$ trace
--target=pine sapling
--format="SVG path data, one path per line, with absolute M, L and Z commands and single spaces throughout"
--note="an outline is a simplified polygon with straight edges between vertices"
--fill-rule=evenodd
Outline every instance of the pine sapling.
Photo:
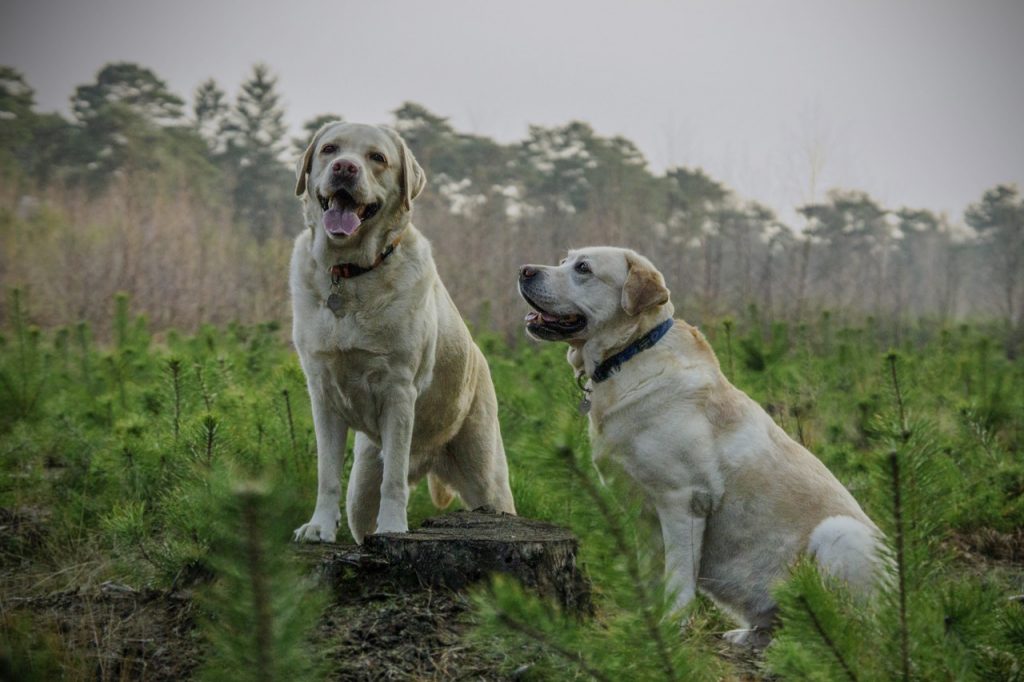
M 42 366 L 39 345 L 41 334 L 38 328 L 29 324 L 21 289 L 13 288 L 10 295 L 10 319 L 15 338 L 15 365 L 12 371 L 8 371 L 7 367 L 0 366 L 0 386 L 10 398 L 15 416 L 19 418 L 27 417 L 34 412 L 43 393 L 43 388 L 46 374 Z
M 598 490 L 593 481 L 579 466 L 572 451 L 564 447 L 560 453 L 574 477 L 582 486 L 587 495 L 594 503 L 608 526 L 620 555 L 626 558 L 628 572 L 635 590 L 638 605 L 642 611 L 645 625 L 656 649 L 665 679 L 671 681 L 679 679 L 670 650 L 663 637 L 654 601 L 647 590 L 635 549 L 627 540 L 625 530 L 620 523 L 619 516 L 612 511 L 604 495 Z
M 290 394 L 288 389 L 282 389 L 281 394 L 282 394 L 285 411 L 285 419 L 288 429 L 292 453 L 294 458 L 297 460 L 297 448 L 294 422 L 290 398 Z M 296 464 L 298 469 L 298 460 Z
M 810 603 L 805 595 L 801 594 L 798 597 L 798 602 L 807 615 L 815 631 L 832 654 L 838 664 L 851 682 L 858 682 L 858 679 L 833 640 L 823 626 L 820 620 L 814 611 Z
M 213 412 L 212 411 L 213 396 L 207 383 L 203 369 L 203 365 L 197 361 L 194 366 L 194 367 L 200 391 L 205 407 L 207 413 Z
M 253 481 L 235 485 L 218 503 L 210 559 L 215 575 L 214 581 L 203 591 L 201 603 L 204 608 L 203 630 L 211 646 L 199 678 L 209 681 L 291 682 L 318 678 L 317 661 L 308 639 L 318 620 L 321 605 L 312 581 L 287 547 L 288 534 L 276 509 L 280 503 L 265 485 Z
M 204 443 L 205 463 L 208 468 L 213 466 L 213 461 L 214 449 L 218 427 L 218 420 L 212 415 L 208 414 L 203 417 L 202 424 L 202 431 L 204 435 Z
M 906 418 L 902 393 L 900 387 L 897 368 L 898 355 L 894 352 L 889 352 L 886 357 L 888 363 L 890 368 L 890 374 L 898 409 L 899 429 L 900 438 L 905 444 L 909 439 L 911 434 L 908 428 Z
M 505 638 L 514 636 L 554 668 L 553 679 L 585 677 L 600 680 L 638 679 L 651 680 L 688 680 L 721 679 L 721 664 L 714 656 L 700 648 L 697 638 L 684 637 L 660 570 L 660 562 L 646 563 L 637 543 L 635 523 L 643 523 L 633 509 L 617 508 L 615 494 L 601 487 L 596 476 L 577 460 L 572 446 L 551 444 L 540 466 L 550 467 L 545 478 L 557 488 L 576 491 L 564 501 L 575 498 L 567 512 L 581 536 L 585 561 L 601 599 L 596 606 L 599 616 L 593 621 L 576 613 L 566 614 L 553 603 L 539 598 L 513 581 L 496 575 L 489 591 L 476 596 L 482 619 L 481 633 L 489 637 Z M 578 419 L 574 411 L 566 422 L 567 442 L 574 442 Z M 556 514 L 563 509 L 559 501 Z
M 173 430 L 175 442 L 178 442 L 180 434 L 181 416 L 181 361 L 173 357 L 167 365 L 171 379 L 171 383 L 173 400 Z
M 92 376 L 90 358 L 90 332 L 88 323 L 84 322 L 80 322 L 76 325 L 75 334 L 80 353 L 80 364 L 81 380 L 85 390 L 86 396 L 91 399 L 95 394 L 92 384 Z
M 896 552 L 895 560 L 898 580 L 897 585 L 900 649 L 900 657 L 902 676 L 903 680 L 909 680 L 910 672 L 909 637 L 907 622 L 907 614 L 906 563 L 902 500 L 902 491 L 900 477 L 899 457 L 897 451 L 892 451 L 889 456 L 889 462 L 891 475 L 894 529 L 894 540 Z

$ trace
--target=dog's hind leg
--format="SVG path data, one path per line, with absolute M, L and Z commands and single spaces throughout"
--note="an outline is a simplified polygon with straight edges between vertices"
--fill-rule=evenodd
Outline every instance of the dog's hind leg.
M 450 441 L 441 460 L 433 471 L 439 478 L 453 487 L 470 510 L 486 505 L 500 512 L 515 513 L 515 507 L 509 483 L 508 469 L 497 416 L 496 403 L 493 397 L 493 388 L 488 377 L 485 384 L 479 387 L 478 392 L 458 434 Z M 485 391 L 491 391 L 490 399 L 481 394 Z
M 366 435 L 357 432 L 355 439 L 353 467 L 349 479 L 346 500 L 346 509 L 350 531 L 356 542 L 362 544 L 364 538 L 375 531 L 380 502 L 381 485 L 383 476 L 383 465 L 380 448 L 373 444 Z
M 722 635 L 724 639 L 735 646 L 756 649 L 764 649 L 771 642 L 772 634 L 778 623 L 778 607 L 774 607 L 753 618 L 750 627 L 726 631 Z
M 427 475 L 428 489 L 432 502 L 437 509 L 444 509 L 448 507 L 454 498 L 455 494 L 437 475 L 430 473 Z

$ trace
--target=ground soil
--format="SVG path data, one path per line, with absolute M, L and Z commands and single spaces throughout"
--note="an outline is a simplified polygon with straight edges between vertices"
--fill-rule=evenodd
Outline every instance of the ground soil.
M 436 560 L 450 550 L 455 561 L 470 562 L 474 550 L 535 577 L 548 567 L 542 545 L 575 550 L 575 538 L 564 529 L 515 517 L 483 519 L 461 511 L 445 521 L 432 521 L 410 535 L 381 541 L 375 550 L 343 545 L 295 546 L 296 561 L 304 562 L 332 595 L 312 638 L 315 650 L 325 653 L 329 680 L 517 680 L 528 667 L 529 652 L 499 652 L 469 635 L 473 625 L 471 602 L 465 591 L 447 588 L 444 578 L 453 574 L 437 560 L 439 581 L 421 565 L 417 571 L 383 550 L 400 551 L 408 541 L 427 547 L 440 542 L 446 549 L 430 555 Z M 199 610 L 191 590 L 135 589 L 131 586 L 107 582 L 95 587 L 49 592 L 32 586 L 46 583 L 46 573 L 54 569 L 34 560 L 45 539 L 45 515 L 36 510 L 0 511 L 0 679 L 53 679 L 56 674 L 65 679 L 174 681 L 190 679 L 202 661 L 204 644 L 196 624 Z M 575 573 L 575 557 L 562 554 L 556 563 L 572 572 L 545 583 L 554 596 L 589 607 L 589 589 L 583 576 Z M 509 548 L 519 542 L 528 549 L 518 553 Z M 484 579 L 488 573 L 476 570 L 475 579 Z
M 202 660 L 204 645 L 196 625 L 198 610 L 191 591 L 140 589 L 108 582 L 89 588 L 64 589 L 52 592 L 37 588 L 54 568 L 37 559 L 38 550 L 45 542 L 47 514 L 39 509 L 0 510 L 0 680 L 63 679 L 177 681 L 190 679 Z M 332 545 L 296 548 L 296 557 L 320 575 L 333 595 L 313 635 L 314 648 L 325 653 L 330 680 L 528 680 L 536 650 L 501 651 L 470 635 L 473 628 L 472 604 L 465 592 L 431 584 L 411 571 L 396 570 L 388 560 L 361 547 Z M 952 536 L 946 544 L 964 570 L 1000 574 L 1010 588 L 1024 594 L 1024 531 L 1005 533 L 984 529 Z M 722 659 L 731 661 L 736 680 L 766 680 L 758 654 L 723 645 L 715 647 Z M 426 533 L 459 534 L 447 522 Z M 506 542 L 510 539 L 491 529 L 495 541 Z

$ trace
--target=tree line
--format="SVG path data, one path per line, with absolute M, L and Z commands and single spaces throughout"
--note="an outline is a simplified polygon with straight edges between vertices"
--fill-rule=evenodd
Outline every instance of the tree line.
M 429 175 L 428 190 L 417 204 L 415 221 L 434 243 L 435 258 L 462 312 L 474 322 L 512 331 L 518 324 L 514 277 L 520 262 L 555 262 L 568 247 L 604 243 L 633 247 L 651 256 L 667 276 L 678 311 L 690 320 L 707 323 L 728 316 L 744 316 L 767 326 L 774 320 L 804 321 L 827 310 L 861 321 L 869 317 L 897 343 L 914 318 L 929 317 L 941 325 L 974 318 L 1002 318 L 1010 331 L 1010 348 L 1020 346 L 1024 319 L 1024 202 L 1016 185 L 1001 185 L 988 190 L 960 216 L 952 217 L 918 207 L 886 206 L 864 192 L 839 188 L 797 208 L 797 224 L 786 224 L 767 206 L 743 198 L 699 168 L 680 166 L 655 174 L 638 148 L 628 138 L 603 136 L 581 120 L 554 127 L 529 126 L 523 139 L 508 144 L 456 130 L 446 118 L 408 101 L 387 122 L 403 135 Z M 233 96 L 212 79 L 200 83 L 187 101 L 148 68 L 130 62 L 104 65 L 93 82 L 78 86 L 71 97 L 70 117 L 36 111 L 33 89 L 15 69 L 0 66 L 0 220 L 5 258 L 0 274 L 5 285 L 25 285 L 52 301 L 41 321 L 59 323 L 81 318 L 103 319 L 113 291 L 127 290 L 156 325 L 193 327 L 204 322 L 287 317 L 286 243 L 302 228 L 293 192 L 294 161 L 320 123 L 344 116 L 328 112 L 305 123 L 301 138 L 289 139 L 279 85 L 268 66 L 257 63 Z

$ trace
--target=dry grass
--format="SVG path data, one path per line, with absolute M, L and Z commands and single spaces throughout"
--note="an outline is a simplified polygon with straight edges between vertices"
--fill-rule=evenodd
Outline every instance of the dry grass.
M 151 328 L 193 330 L 201 325 L 280 320 L 287 318 L 286 272 L 291 238 L 277 235 L 260 244 L 243 229 L 233 225 L 227 211 L 215 207 L 185 187 L 173 192 L 149 192 L 144 180 L 120 180 L 100 196 L 92 199 L 79 192 L 48 191 L 46 203 L 8 200 L 0 209 L 7 214 L 0 244 L 6 265 L 0 272 L 4 288 L 19 286 L 28 290 L 34 323 L 49 326 L 87 321 L 100 336 L 108 335 L 114 296 L 119 292 L 129 292 L 133 310 L 147 315 Z

